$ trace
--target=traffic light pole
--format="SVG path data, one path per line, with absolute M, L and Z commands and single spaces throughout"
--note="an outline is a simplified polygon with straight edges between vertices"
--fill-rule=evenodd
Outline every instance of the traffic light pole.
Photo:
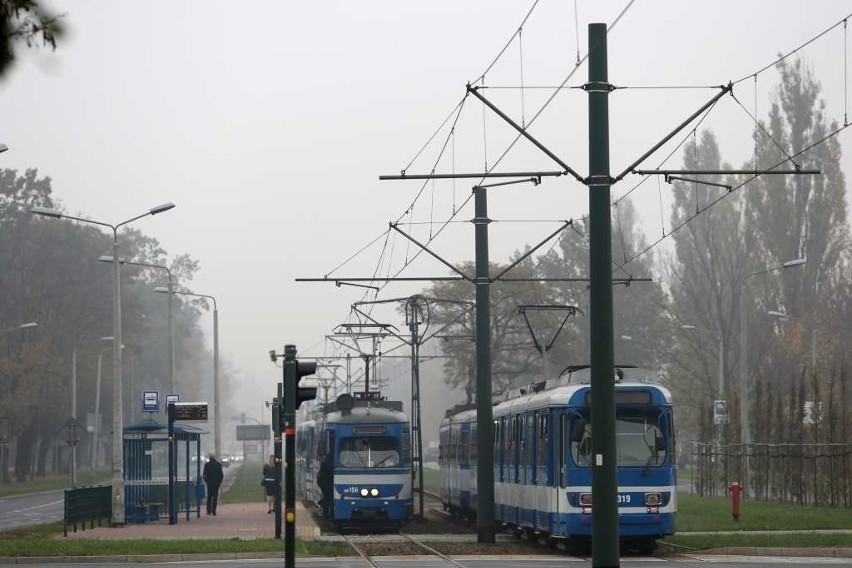
M 275 462 L 274 466 L 275 476 L 274 511 L 275 538 L 280 540 L 282 535 L 281 496 L 281 481 L 282 477 L 281 473 L 282 455 L 282 426 L 281 414 L 282 408 L 280 403 L 282 399 L 283 391 L 283 382 L 277 384 L 278 390 L 278 395 L 275 403 L 272 407 L 272 418 L 274 433 L 274 458 Z
M 295 359 L 296 349 L 295 345 L 286 345 L 284 349 L 284 401 L 283 411 L 284 461 L 284 535 L 285 545 L 284 549 L 285 563 L 285 568 L 295 568 L 295 422 L 297 387 L 297 363 Z

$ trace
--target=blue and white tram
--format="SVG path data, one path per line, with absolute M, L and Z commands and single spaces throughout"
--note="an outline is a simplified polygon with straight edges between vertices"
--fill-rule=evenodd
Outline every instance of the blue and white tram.
M 495 518 L 516 530 L 558 540 L 567 539 L 572 551 L 588 551 L 592 527 L 591 472 L 591 408 L 590 369 L 586 367 L 568 367 L 559 378 L 510 392 L 493 406 L 494 438 Z M 658 384 L 654 372 L 631 367 L 618 367 L 615 392 L 617 428 L 619 532 L 622 542 L 638 546 L 642 552 L 652 552 L 658 539 L 675 533 L 677 505 L 674 422 L 670 391 Z M 448 411 L 441 425 L 439 456 L 442 498 L 445 508 L 468 518 L 474 518 L 476 509 L 476 411 L 468 406 Z
M 395 529 L 411 520 L 413 511 L 410 424 L 399 402 L 369 396 L 356 399 L 349 395 L 341 395 L 322 417 L 314 420 L 309 432 L 305 431 L 305 479 L 306 498 L 319 505 L 322 494 L 317 482 L 318 469 L 324 454 L 331 453 L 333 467 L 333 501 L 331 519 L 339 530 Z

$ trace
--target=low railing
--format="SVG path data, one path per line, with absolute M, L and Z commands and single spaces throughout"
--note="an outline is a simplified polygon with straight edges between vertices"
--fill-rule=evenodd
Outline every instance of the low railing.
M 84 487 L 65 490 L 65 496 L 63 530 L 64 535 L 67 536 L 68 525 L 73 525 L 73 531 L 77 532 L 77 523 L 81 524 L 84 531 L 86 527 L 86 522 L 90 522 L 90 528 L 94 528 L 94 521 L 98 521 L 99 527 L 104 519 L 111 520 L 111 485 L 104 486 Z

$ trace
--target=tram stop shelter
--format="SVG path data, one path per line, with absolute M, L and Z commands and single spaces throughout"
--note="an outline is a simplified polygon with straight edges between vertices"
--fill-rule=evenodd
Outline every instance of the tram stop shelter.
M 200 443 L 201 435 L 207 432 L 193 426 L 177 423 L 173 424 L 174 440 L 174 459 L 169 470 L 169 453 L 168 424 L 149 420 L 125 426 L 123 433 L 123 458 L 125 485 L 125 519 L 127 523 L 141 523 L 160 520 L 161 515 L 168 519 L 170 511 L 175 511 L 175 519 L 183 511 L 188 522 L 191 513 L 200 518 L 204 489 Z M 175 479 L 174 501 L 169 505 L 169 474 Z

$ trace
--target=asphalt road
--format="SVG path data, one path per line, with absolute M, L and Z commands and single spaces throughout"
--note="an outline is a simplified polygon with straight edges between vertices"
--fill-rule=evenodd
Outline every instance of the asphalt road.
M 839 566 L 849 566 L 849 559 L 797 558 L 717 557 L 705 555 L 691 555 L 665 558 L 621 559 L 621 568 L 706 568 L 709 563 L 715 568 L 741 568 L 779 566 L 807 566 L 811 568 L 835 568 Z M 591 559 L 550 557 L 514 557 L 483 557 L 455 559 L 456 563 L 466 568 L 490 568 L 506 563 L 514 568 L 584 568 L 592 566 Z M 356 557 L 338 558 L 296 559 L 296 566 L 302 568 L 370 568 L 366 562 Z M 396 558 L 374 559 L 380 567 L 431 568 L 442 568 L 450 565 L 437 558 Z M 261 560 L 247 560 L 205 561 L 209 565 L 225 565 L 236 568 L 259 568 L 272 565 L 281 566 L 283 562 L 281 558 Z M 126 562 L 100 562 L 91 564 L 74 562 L 75 568 L 102 568 L 117 567 L 126 568 Z M 199 560 L 188 560 L 183 562 L 153 563 L 144 566 L 165 568 L 183 565 L 199 566 Z M 68 566 L 63 561 L 39 566 Z M 3 567 L 12 565 L 0 564 Z
M 0 498 L 0 532 L 16 528 L 53 522 L 62 520 L 64 515 L 64 494 L 62 490 Z

